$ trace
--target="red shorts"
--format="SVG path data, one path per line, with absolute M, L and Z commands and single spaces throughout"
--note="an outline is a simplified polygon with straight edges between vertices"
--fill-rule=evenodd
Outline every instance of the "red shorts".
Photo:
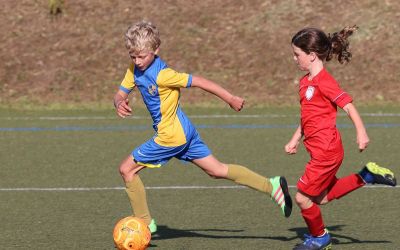
M 303 174 L 300 178 L 297 184 L 298 190 L 308 195 L 313 196 L 319 196 L 323 192 L 332 186 L 336 181 L 336 174 L 343 160 L 344 154 L 342 144 L 335 145 L 336 149 L 334 154 L 320 155 L 316 157 L 312 157 L 310 161 L 306 165 L 305 170 Z

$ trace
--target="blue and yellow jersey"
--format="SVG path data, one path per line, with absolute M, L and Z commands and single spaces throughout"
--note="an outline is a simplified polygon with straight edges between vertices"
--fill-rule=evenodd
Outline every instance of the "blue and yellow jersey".
M 135 68 L 133 64 L 129 67 L 121 84 L 119 89 L 128 94 L 136 87 L 139 89 L 143 100 L 153 120 L 153 127 L 157 134 L 154 139 L 157 144 L 168 147 L 174 147 L 182 145 L 186 143 L 188 138 L 195 130 L 193 125 L 181 109 L 179 105 L 180 92 L 180 88 L 187 88 L 191 86 L 192 78 L 191 74 L 179 73 L 168 67 L 166 63 L 157 56 L 154 61 L 145 71 L 141 71 Z

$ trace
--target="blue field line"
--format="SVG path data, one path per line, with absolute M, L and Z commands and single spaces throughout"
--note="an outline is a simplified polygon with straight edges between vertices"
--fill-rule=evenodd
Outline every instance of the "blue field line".
M 188 115 L 189 118 L 198 119 L 233 119 L 231 118 L 248 119 L 250 118 L 255 119 L 274 118 L 281 119 L 279 118 L 296 117 L 300 117 L 300 114 L 275 114 L 272 113 L 268 114 L 202 114 L 194 114 Z M 4 117 L 0 116 L 0 120 L 48 120 L 52 121 L 63 120 L 116 120 L 121 119 L 116 115 L 111 116 L 38 116 L 40 117 L 32 116 L 10 116 Z M 400 113 L 361 113 L 361 117 L 400 117 Z M 133 115 L 125 118 L 125 119 L 148 120 L 152 118 L 148 115 Z M 349 116 L 345 113 L 341 112 L 336 115 L 341 116 Z
M 91 127 L 79 126 L 72 126 L 50 127 L 0 127 L 0 132 L 40 132 L 53 131 L 57 132 L 74 131 L 135 131 L 152 130 L 152 126 L 138 125 L 134 125 L 130 126 L 100 126 L 96 127 L 90 126 Z M 269 129 L 288 128 L 292 129 L 298 127 L 298 124 L 226 124 L 222 125 L 210 124 L 200 124 L 195 126 L 199 129 Z M 400 127 L 400 123 L 370 123 L 365 125 L 366 127 L 373 128 L 396 128 Z M 337 127 L 342 128 L 351 128 L 354 126 L 351 124 L 338 124 Z
M 52 127 L 24 127 L 4 128 L 0 128 L 0 131 L 9 132 L 27 132 L 25 131 L 32 132 L 53 131 L 61 132 L 66 131 L 119 131 L 140 130 L 138 131 L 144 130 L 148 130 L 152 129 L 152 128 L 148 126 L 135 125 L 133 126 L 106 126 L 92 127 L 74 126 Z

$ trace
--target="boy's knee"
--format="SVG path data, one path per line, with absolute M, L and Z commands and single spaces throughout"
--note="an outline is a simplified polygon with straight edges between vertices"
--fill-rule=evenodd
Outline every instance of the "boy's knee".
M 211 170 L 207 171 L 207 173 L 210 177 L 215 179 L 224 178 L 222 171 L 214 170 Z
M 123 178 L 127 176 L 129 172 L 127 167 L 123 164 L 122 163 L 119 167 L 119 172 L 120 174 Z
M 214 168 L 205 169 L 205 172 L 212 178 L 217 179 L 226 178 L 227 174 L 227 168 L 226 164 L 220 163 L 219 165 L 212 167 Z
M 137 164 L 133 161 L 131 157 L 129 157 L 123 161 L 122 162 L 119 167 L 119 172 L 121 176 L 125 179 L 128 176 L 133 175 L 131 174 L 136 172 L 135 171 Z

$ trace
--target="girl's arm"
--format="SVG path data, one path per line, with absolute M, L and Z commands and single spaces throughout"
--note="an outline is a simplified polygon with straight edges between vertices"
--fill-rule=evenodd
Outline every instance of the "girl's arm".
M 348 115 L 352 121 L 356 129 L 357 137 L 357 141 L 359 148 L 360 152 L 367 148 L 369 142 L 369 138 L 362 120 L 357 110 L 353 104 L 351 103 L 347 103 L 343 108 L 343 109 Z
M 293 135 L 291 139 L 285 146 L 285 150 L 287 154 L 293 154 L 297 153 L 297 148 L 299 144 L 300 140 L 302 137 L 302 132 L 301 125 L 299 125 L 297 129 Z
M 222 87 L 214 82 L 198 76 L 192 76 L 192 82 L 191 86 L 200 88 L 219 97 L 220 98 L 225 102 L 230 105 L 230 107 L 236 111 L 240 111 L 243 107 L 244 105 L 244 101 L 245 100 L 240 97 L 232 95 L 232 94 Z

